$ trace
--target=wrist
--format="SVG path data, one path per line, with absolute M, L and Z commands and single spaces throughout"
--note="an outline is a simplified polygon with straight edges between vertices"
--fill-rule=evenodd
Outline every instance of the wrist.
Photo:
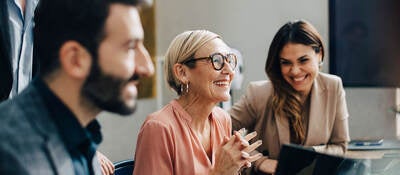
M 260 158 L 254 162 L 254 164 L 253 168 L 255 172 L 260 172 L 260 165 L 263 165 L 261 164 L 269 158 L 266 156 L 264 156 Z

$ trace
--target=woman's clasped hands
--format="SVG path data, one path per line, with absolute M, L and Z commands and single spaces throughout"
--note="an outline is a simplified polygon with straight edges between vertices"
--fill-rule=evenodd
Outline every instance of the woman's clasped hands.
M 235 131 L 233 135 L 230 138 L 226 137 L 222 146 L 217 150 L 214 168 L 211 170 L 210 174 L 213 175 L 219 174 L 220 175 L 235 175 L 239 173 L 243 168 L 247 168 L 251 167 L 251 163 L 257 160 L 262 157 L 262 153 L 257 153 L 252 156 L 252 152 L 262 144 L 262 140 L 258 140 L 251 144 L 248 142 L 258 134 L 254 132 L 247 134 L 245 128 Z

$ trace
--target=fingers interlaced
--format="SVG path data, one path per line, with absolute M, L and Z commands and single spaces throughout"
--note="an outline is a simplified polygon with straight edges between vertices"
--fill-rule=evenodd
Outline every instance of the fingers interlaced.
M 234 136 L 238 138 L 237 140 L 240 142 L 241 146 L 241 150 L 240 155 L 241 153 L 241 158 L 244 159 L 243 166 L 246 167 L 251 167 L 251 162 L 253 162 L 262 157 L 262 155 L 263 154 L 259 153 L 252 155 L 250 153 L 258 148 L 262 143 L 261 139 L 251 144 L 249 144 L 249 141 L 257 136 L 257 134 L 255 131 L 251 133 L 247 134 L 247 131 L 244 129 L 240 129 L 242 130 L 236 131 L 234 132 Z

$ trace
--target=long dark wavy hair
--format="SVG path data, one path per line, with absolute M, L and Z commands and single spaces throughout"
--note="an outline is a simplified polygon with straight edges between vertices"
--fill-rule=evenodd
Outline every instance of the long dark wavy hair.
M 284 46 L 289 43 L 294 43 L 306 45 L 312 47 L 317 54 L 321 52 L 323 60 L 324 54 L 324 48 L 320 34 L 317 31 L 309 22 L 302 20 L 292 21 L 285 24 L 280 28 L 274 37 L 270 45 L 267 59 L 265 67 L 265 71 L 270 80 L 273 84 L 274 89 L 274 93 L 270 102 L 269 103 L 276 114 L 287 117 L 290 125 L 291 140 L 296 143 L 302 144 L 305 139 L 305 127 L 302 123 L 302 114 L 303 110 L 299 94 L 283 77 L 280 64 L 280 54 Z

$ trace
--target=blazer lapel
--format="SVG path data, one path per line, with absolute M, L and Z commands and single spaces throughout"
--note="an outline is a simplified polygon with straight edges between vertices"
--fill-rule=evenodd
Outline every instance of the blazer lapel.
M 29 102 L 25 101 L 28 104 L 33 104 L 36 106 L 30 106 L 29 108 L 25 108 L 25 113 L 28 117 L 27 119 L 31 121 L 38 132 L 44 139 L 43 148 L 48 158 L 47 162 L 48 161 L 51 165 L 53 169 L 56 174 L 63 174 L 67 175 L 74 174 L 74 170 L 71 157 L 67 151 L 63 142 L 54 123 L 53 123 L 49 113 L 45 106 L 43 101 L 35 87 L 31 83 L 26 89 L 28 96 L 26 96 L 26 99 L 30 100 Z
M 310 109 L 308 123 L 308 130 L 305 145 L 310 145 L 321 144 L 316 141 L 321 139 L 318 133 L 328 128 L 327 122 L 324 115 L 322 114 L 326 114 L 326 98 L 327 93 L 325 93 L 326 89 L 326 85 L 321 81 L 320 76 L 318 76 L 315 81 L 312 88 L 311 95 Z
M 279 140 L 279 145 L 285 144 L 289 144 L 290 142 L 290 134 L 289 123 L 287 117 L 283 116 L 281 116 L 275 113 L 275 120 L 278 132 Z
M 47 139 L 44 148 L 48 156 L 51 164 L 55 172 L 60 175 L 65 174 L 65 175 L 74 174 L 74 170 L 71 158 L 66 149 L 59 138 L 55 137 Z

